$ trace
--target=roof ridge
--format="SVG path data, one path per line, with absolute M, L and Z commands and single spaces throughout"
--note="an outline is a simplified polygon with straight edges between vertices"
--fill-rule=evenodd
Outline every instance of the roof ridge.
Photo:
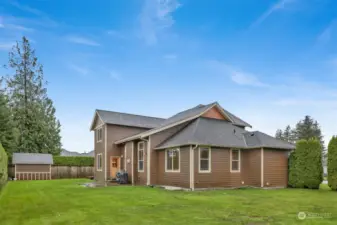
M 128 115 L 137 116 L 145 117 L 150 118 L 159 119 L 166 120 L 166 118 L 157 117 L 151 116 L 147 116 L 138 114 L 128 113 L 115 111 L 105 110 L 100 109 L 96 109 L 96 111 L 100 111 L 112 113 L 116 113 Z

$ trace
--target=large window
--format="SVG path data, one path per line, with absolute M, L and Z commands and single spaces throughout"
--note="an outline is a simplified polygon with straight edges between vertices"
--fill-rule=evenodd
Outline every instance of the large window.
M 167 149 L 165 153 L 166 154 L 165 157 L 166 158 L 165 162 L 165 166 L 166 172 L 180 172 L 180 150 L 177 148 L 173 149 Z
M 240 150 L 236 149 L 232 149 L 231 152 L 231 172 L 240 172 Z
M 211 172 L 211 151 L 210 147 L 200 147 L 199 150 L 199 172 Z
M 138 145 L 138 170 L 139 172 L 143 172 L 144 170 L 144 142 L 139 142 Z
M 97 154 L 96 161 L 96 165 L 97 171 L 102 171 L 102 154 Z
M 96 131 L 96 140 L 97 142 L 101 142 L 103 138 L 103 131 L 102 126 L 100 129 L 99 127 Z

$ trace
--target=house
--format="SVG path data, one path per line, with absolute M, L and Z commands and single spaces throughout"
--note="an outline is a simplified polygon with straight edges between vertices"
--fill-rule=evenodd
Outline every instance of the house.
M 223 108 L 216 102 L 205 105 L 199 105 L 179 113 L 167 119 L 158 118 L 108 111 L 96 110 L 90 129 L 94 131 L 95 171 L 95 180 L 103 183 L 114 177 L 117 171 L 124 170 L 128 172 L 130 182 L 134 185 L 163 185 L 183 187 L 191 189 L 204 188 L 251 186 L 258 187 L 287 187 L 288 153 L 294 149 L 294 145 L 277 139 L 258 131 L 249 132 L 245 129 L 252 126 Z
M 14 166 L 14 175 L 17 180 L 47 180 L 51 179 L 51 165 L 53 165 L 53 158 L 51 154 L 29 153 L 13 153 L 12 159 L 12 163 Z

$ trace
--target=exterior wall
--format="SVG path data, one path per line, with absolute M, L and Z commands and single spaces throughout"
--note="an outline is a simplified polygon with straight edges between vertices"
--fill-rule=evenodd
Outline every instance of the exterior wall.
M 246 150 L 242 150 L 241 153 L 241 160 L 244 185 L 249 186 L 260 187 L 261 185 L 261 149 L 248 149 Z
M 203 114 L 202 117 L 204 117 L 218 119 L 230 121 L 229 119 L 224 117 L 217 108 L 218 107 L 213 106 L 215 107 L 213 107 Z
M 50 165 L 46 165 L 36 164 L 37 165 L 29 164 L 19 164 L 17 165 L 16 166 L 16 172 L 50 172 Z
M 280 150 L 264 149 L 264 187 L 287 187 L 288 179 L 288 153 L 290 153 L 286 150 Z
M 190 188 L 190 146 L 185 146 L 180 148 L 180 172 L 165 172 L 165 150 L 163 150 L 157 151 L 157 165 L 159 165 L 157 169 L 157 185 L 163 185 L 176 186 L 181 187 Z
M 132 174 L 133 176 L 132 169 L 133 168 L 132 165 L 133 161 L 132 156 L 133 145 L 133 141 L 131 141 L 126 143 L 125 142 L 126 149 L 126 153 L 124 157 L 126 161 L 126 170 L 128 174 L 129 183 L 132 183 Z
M 96 130 L 94 130 L 94 152 L 95 156 L 94 165 L 94 179 L 98 182 L 103 183 L 105 179 L 104 174 L 105 162 L 104 158 L 105 154 L 105 142 L 106 134 L 105 136 L 106 130 L 106 125 L 103 125 L 102 128 L 102 141 L 98 142 L 96 140 Z M 97 156 L 98 154 L 102 154 L 102 171 L 98 171 L 97 168 Z
M 186 125 L 191 122 L 187 122 L 174 127 L 168 129 L 150 136 L 150 162 L 151 160 L 150 169 L 150 184 L 157 184 L 158 172 L 158 167 L 161 166 L 158 162 L 158 151 L 153 149 L 159 145 L 167 139 L 175 134 L 186 126 Z
M 132 127 L 113 125 L 107 125 L 107 156 L 106 160 L 107 166 L 107 178 L 111 178 L 110 169 L 110 157 L 113 156 L 120 156 L 122 155 L 124 150 L 123 145 L 116 145 L 112 142 L 114 142 L 123 138 L 128 137 L 147 130 L 149 129 L 144 128 Z
M 124 154 L 124 145 L 118 145 L 118 146 L 113 143 L 117 140 L 148 130 L 147 128 L 129 127 L 125 126 L 113 125 L 108 125 L 106 124 L 102 126 L 103 128 L 103 140 L 100 142 L 96 142 L 95 133 L 94 138 L 95 146 L 94 144 L 95 152 L 95 180 L 104 183 L 105 181 L 105 172 L 108 180 L 111 176 L 110 171 L 110 156 L 120 156 Z M 97 171 L 97 165 L 96 167 L 97 160 L 96 158 L 97 154 L 102 154 L 102 171 Z M 106 151 L 107 155 L 105 157 L 105 147 L 107 148 Z M 120 162 L 122 165 L 123 161 L 121 158 Z M 120 165 L 121 169 L 123 167 Z M 106 167 L 106 172 L 105 170 Z
M 247 149 L 241 150 L 240 155 L 240 172 L 230 172 L 230 149 L 226 148 L 216 148 L 212 147 L 211 150 L 211 173 L 199 173 L 199 148 L 194 150 L 194 188 L 204 188 L 225 187 L 229 188 L 233 187 L 250 186 L 260 187 L 261 181 L 261 172 L 260 149 Z

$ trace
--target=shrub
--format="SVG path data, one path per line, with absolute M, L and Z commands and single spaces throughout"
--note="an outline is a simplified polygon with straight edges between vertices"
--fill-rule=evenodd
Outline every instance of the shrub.
M 8 164 L 7 159 L 8 161 L 7 155 L 0 142 L 0 191 L 3 188 L 7 181 L 8 177 Z
M 333 136 L 329 143 L 328 148 L 328 184 L 331 189 L 336 191 L 337 189 L 337 136 Z
M 289 179 L 289 186 L 297 188 L 305 188 L 318 189 L 323 180 L 322 155 L 322 148 L 320 142 L 316 139 L 311 139 L 309 140 L 301 140 L 296 143 L 296 147 L 295 151 L 291 154 L 290 158 Z
M 77 156 L 71 157 L 73 156 L 53 156 L 54 161 L 54 165 L 63 166 L 94 166 L 94 159 L 93 157 Z

